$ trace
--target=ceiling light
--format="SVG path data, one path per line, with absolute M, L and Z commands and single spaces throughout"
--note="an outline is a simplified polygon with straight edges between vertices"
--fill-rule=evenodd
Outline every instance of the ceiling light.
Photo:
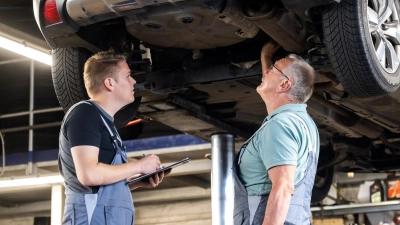
M 32 59 L 41 62 L 45 64 L 50 65 L 52 64 L 52 61 L 51 54 L 40 51 L 31 47 L 27 46 L 25 42 L 20 43 L 10 39 L 0 36 L 0 47 L 16 53 Z
M 1 180 L 0 181 L 0 188 L 20 187 L 23 186 L 31 186 L 47 184 L 57 184 L 65 182 L 61 175 L 50 175 L 52 176 L 47 176 L 31 177 L 15 179 Z

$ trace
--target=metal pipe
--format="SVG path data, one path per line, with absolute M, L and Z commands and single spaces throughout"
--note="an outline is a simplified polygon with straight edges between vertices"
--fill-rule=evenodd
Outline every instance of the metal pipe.
M 21 116 L 28 115 L 32 112 L 34 114 L 46 113 L 50 112 L 61 111 L 63 110 L 62 107 L 54 107 L 56 108 L 41 109 L 39 110 L 27 111 L 15 113 L 6 114 L 2 115 L 0 115 L 0 119 L 10 118 L 15 117 Z
M 332 216 L 364 213 L 382 212 L 389 211 L 396 211 L 400 210 L 400 201 L 395 201 L 391 200 L 391 201 L 380 202 L 376 203 L 371 203 L 349 204 L 345 204 L 339 205 L 311 207 L 311 212 L 314 217 L 325 216 Z
M 31 59 L 24 58 L 20 58 L 22 59 L 16 59 L 10 60 L 0 61 L 0 65 L 2 65 L 14 63 L 22 62 L 30 60 Z
M 246 138 L 250 138 L 251 134 L 246 132 L 241 129 L 239 129 L 226 123 L 207 114 L 206 115 L 206 111 L 204 107 L 200 105 L 190 101 L 178 95 L 174 94 L 170 94 L 168 98 L 168 100 L 189 110 L 195 113 L 195 117 L 207 122 L 228 132 Z
M 341 115 L 347 119 L 353 119 L 358 117 L 358 116 L 351 112 L 335 104 L 328 101 L 321 96 L 320 96 L 317 94 L 313 94 L 312 97 L 316 102 L 332 110 Z
M 0 173 L 0 177 L 4 174 L 5 170 L 5 145 L 3 136 L 1 132 L 0 133 L 0 137 L 2 152 L 2 169 Z
M 211 171 L 212 181 L 211 185 L 212 197 L 212 225 L 229 225 L 233 224 L 233 216 L 234 194 L 234 182 L 232 168 L 235 153 L 234 148 L 234 137 L 232 134 L 222 133 L 218 133 L 211 136 L 212 167 Z
M 311 98 L 317 103 L 326 107 L 341 115 L 342 116 L 341 120 L 342 124 L 363 135 L 369 138 L 373 138 L 374 139 L 379 137 L 384 133 L 384 128 L 379 125 L 372 122 L 367 119 L 361 117 L 356 114 L 345 109 L 335 104 L 328 101 L 322 97 L 314 93 Z
M 30 89 L 29 108 L 29 126 L 33 126 L 34 120 L 34 116 L 33 112 L 34 106 L 34 60 L 31 60 L 30 67 Z M 29 129 L 28 152 L 28 173 L 29 175 L 33 173 L 33 129 Z
M 40 124 L 38 125 L 26 126 L 11 128 L 0 130 L 3 134 L 6 133 L 16 132 L 30 130 L 35 129 L 39 129 L 53 127 L 60 126 L 62 122 L 51 122 L 53 123 Z
M 332 81 L 328 81 L 328 82 L 319 83 L 315 83 L 314 86 L 314 91 L 325 91 L 330 90 L 336 87 L 339 83 L 339 82 Z

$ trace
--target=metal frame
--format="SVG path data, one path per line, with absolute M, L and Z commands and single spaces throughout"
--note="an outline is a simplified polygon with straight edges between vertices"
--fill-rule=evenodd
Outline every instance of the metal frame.
M 354 214 L 363 213 L 370 213 L 388 211 L 396 211 L 400 210 L 400 201 L 384 201 L 386 202 L 374 203 L 368 203 L 356 204 L 342 205 L 328 206 L 316 207 L 312 207 L 311 210 L 313 217 L 333 216 L 340 215 Z
M 0 133 L 18 132 L 19 131 L 29 130 L 28 143 L 28 153 L 29 151 L 28 160 L 28 165 L 26 173 L 30 175 L 33 174 L 33 130 L 36 129 L 51 127 L 60 126 L 61 122 L 57 122 L 37 125 L 34 125 L 34 114 L 44 113 L 58 111 L 62 111 L 62 107 L 53 108 L 38 110 L 34 110 L 34 75 L 35 63 L 33 59 L 30 62 L 30 75 L 29 106 L 29 110 L 27 111 L 15 113 L 0 115 L 0 119 L 16 117 L 27 115 L 29 116 L 29 122 L 28 126 L 9 128 L 0 130 Z M 20 58 L 22 59 L 8 60 L 0 62 L 0 65 L 3 65 L 12 63 L 16 63 L 26 61 L 30 59 Z M 5 165 L 2 165 L 3 169 L 4 172 Z M 4 153 L 2 157 L 5 157 Z

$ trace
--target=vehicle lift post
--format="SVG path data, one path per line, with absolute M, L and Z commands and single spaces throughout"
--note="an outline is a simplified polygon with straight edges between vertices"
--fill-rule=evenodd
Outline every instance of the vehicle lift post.
M 211 136 L 211 152 L 212 156 L 211 158 L 212 162 L 211 177 L 211 189 L 212 211 L 212 225 L 229 225 L 233 224 L 234 189 L 234 183 L 232 167 L 234 159 L 235 153 L 234 137 L 232 134 L 222 133 L 216 133 Z

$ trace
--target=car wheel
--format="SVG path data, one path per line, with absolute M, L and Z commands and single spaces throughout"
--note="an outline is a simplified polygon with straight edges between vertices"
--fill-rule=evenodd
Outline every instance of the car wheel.
M 84 64 L 91 55 L 90 51 L 80 48 L 74 48 L 69 47 L 65 48 L 58 48 L 52 51 L 52 57 L 53 61 L 52 70 L 52 75 L 54 88 L 59 102 L 65 112 L 73 105 L 78 102 L 89 98 L 84 85 L 83 76 Z M 133 119 L 138 109 L 141 100 L 138 96 L 134 102 L 126 106 L 117 112 L 114 117 L 114 124 L 118 129 L 124 126 Z
M 83 75 L 84 63 L 90 56 L 89 52 L 79 48 L 69 48 L 58 48 L 52 51 L 52 57 L 53 62 L 52 67 L 52 75 L 53 83 L 58 100 L 61 106 L 65 112 L 73 105 L 78 102 L 84 100 L 89 99 L 85 89 L 83 79 Z
M 334 171 L 334 163 L 336 158 L 336 153 L 330 145 L 328 146 L 324 146 L 320 148 L 320 152 L 319 154 L 317 171 L 315 177 L 314 185 L 312 190 L 312 194 L 311 201 L 314 202 L 319 202 L 323 200 L 327 196 L 330 189 L 333 181 Z
M 323 200 L 328 194 L 331 187 L 333 180 L 334 172 L 334 168 L 335 167 L 331 166 L 321 171 L 317 172 L 312 192 L 311 202 L 319 202 Z
M 400 46 L 400 24 L 399 19 L 400 5 L 399 1 L 395 0 L 380 1 L 374 0 L 343 0 L 339 3 L 331 4 L 323 15 L 323 23 L 324 41 L 326 45 L 331 63 L 338 79 L 349 94 L 358 97 L 368 97 L 391 93 L 395 91 L 400 85 L 400 70 L 399 66 Z

